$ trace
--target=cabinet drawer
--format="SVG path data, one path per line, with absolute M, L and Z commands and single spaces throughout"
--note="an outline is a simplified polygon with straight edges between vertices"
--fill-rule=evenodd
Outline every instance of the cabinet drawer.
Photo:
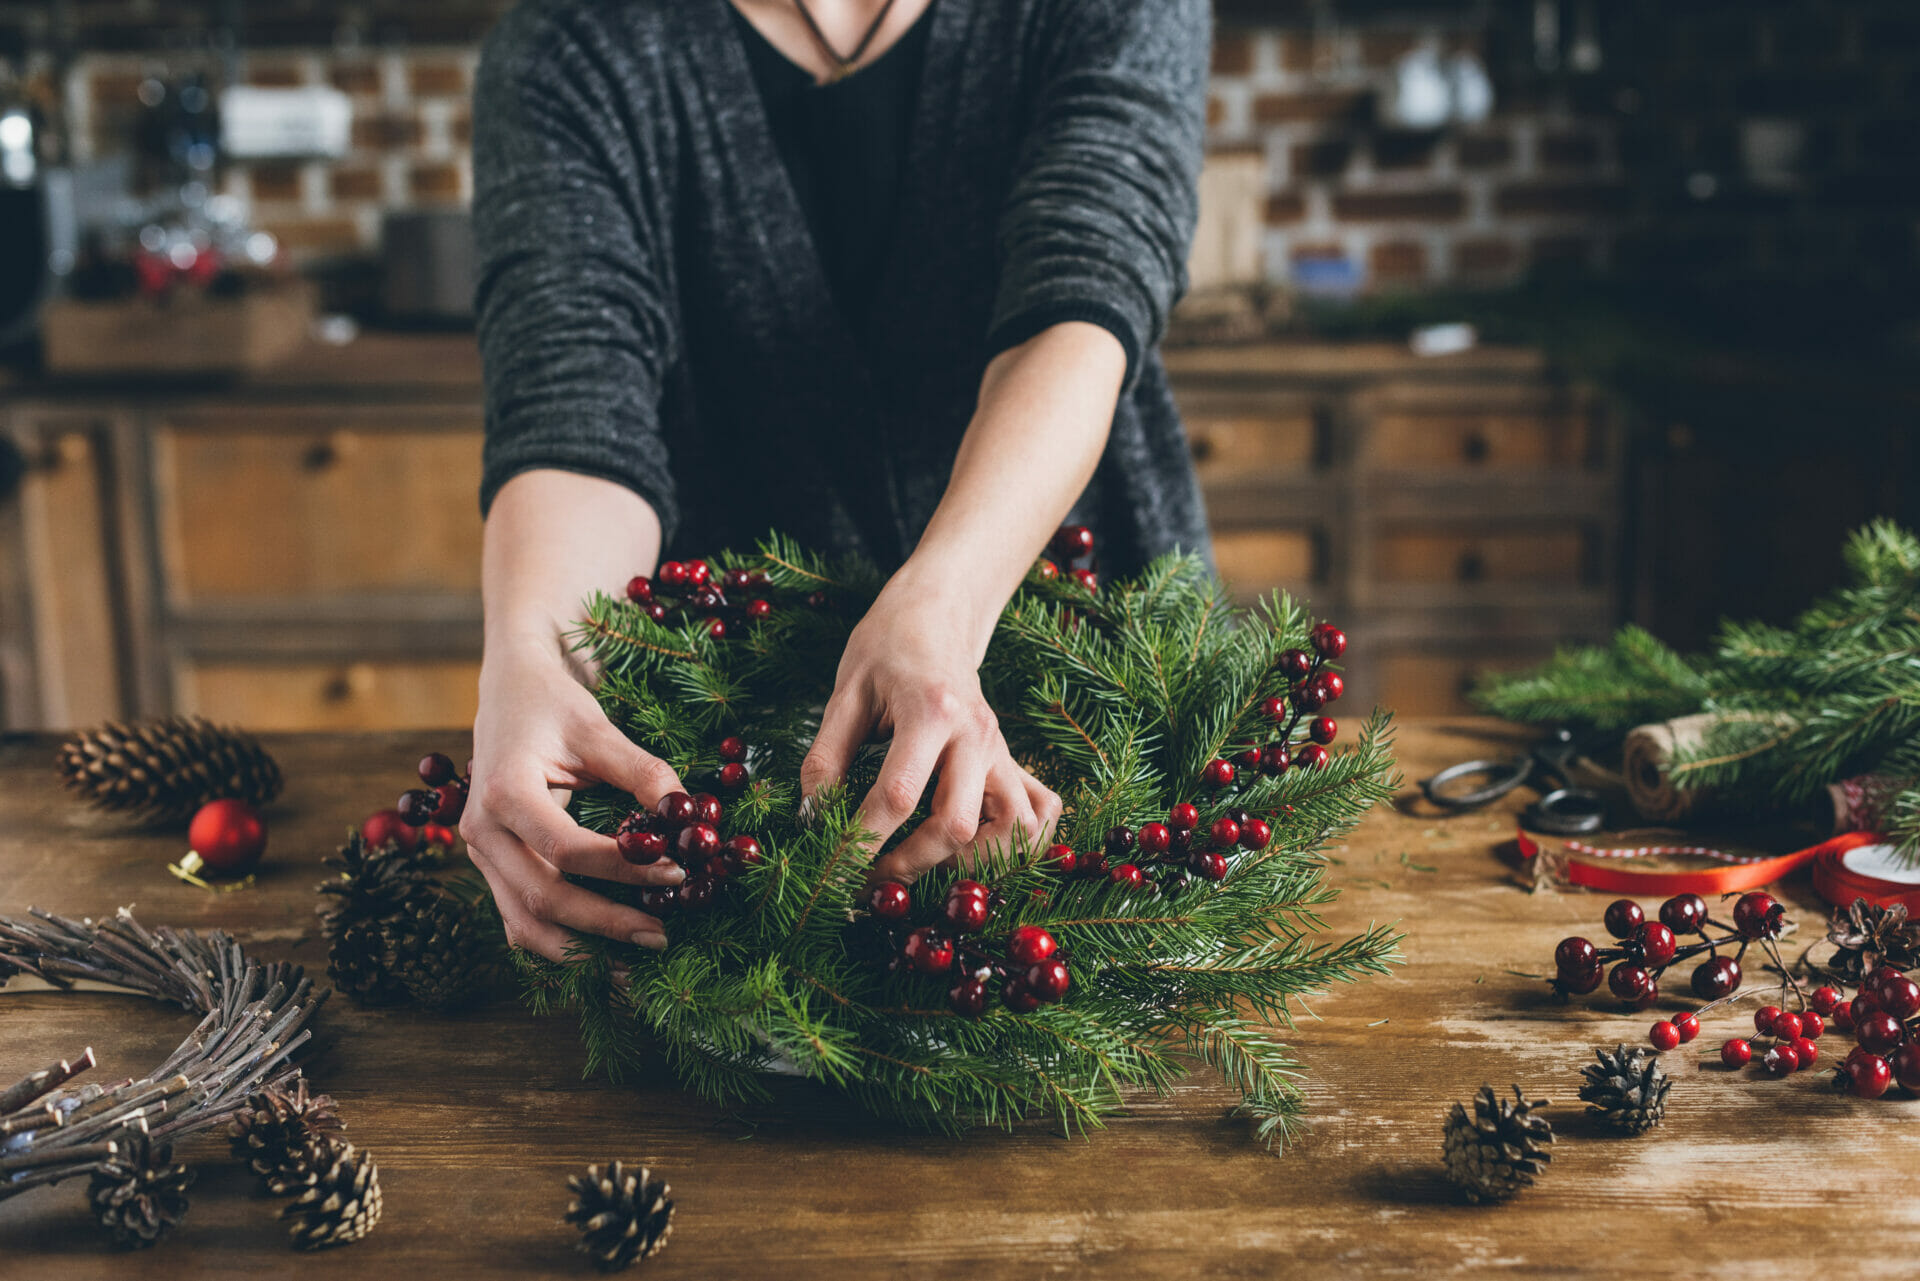
M 1224 529 L 1213 532 L 1213 547 L 1219 574 L 1238 598 L 1249 599 L 1280 587 L 1298 593 L 1316 580 L 1319 558 L 1317 536 L 1307 529 Z
M 1602 460 L 1601 426 L 1588 414 L 1574 408 L 1438 406 L 1396 407 L 1379 410 L 1367 433 L 1362 463 L 1370 471 L 1457 470 L 1471 473 L 1600 467 Z
M 219 722 L 241 724 L 254 731 L 448 728 L 471 725 L 476 710 L 478 659 L 423 660 L 379 659 L 360 661 L 299 660 L 284 662 L 241 660 L 190 660 L 175 669 L 175 705 L 180 712 L 201 714 Z
M 1265 412 L 1204 412 L 1187 415 L 1186 423 L 1195 470 L 1202 483 L 1211 485 L 1306 473 L 1316 464 L 1316 427 L 1313 413 L 1303 407 Z
M 1578 585 L 1591 582 L 1594 567 L 1590 536 L 1578 527 L 1553 526 L 1527 529 L 1392 532 L 1376 538 L 1373 545 L 1374 576 L 1378 582 L 1398 584 L 1495 583 Z
M 305 600 L 368 593 L 477 594 L 481 521 L 477 506 L 482 434 L 476 421 L 464 429 L 424 428 L 292 412 L 269 427 L 237 428 L 220 419 L 176 419 L 155 431 L 156 517 L 168 599 L 177 607 L 213 601 Z
M 1402 717 L 1479 714 L 1467 696 L 1486 671 L 1515 671 L 1538 664 L 1552 655 L 1550 646 L 1534 651 L 1504 651 L 1493 654 L 1448 653 L 1413 650 L 1383 653 L 1370 660 L 1377 664 L 1374 687 L 1378 704 Z

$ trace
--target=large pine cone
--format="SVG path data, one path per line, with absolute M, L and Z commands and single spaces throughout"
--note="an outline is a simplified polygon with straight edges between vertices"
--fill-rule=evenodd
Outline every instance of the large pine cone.
M 278 796 L 284 783 L 279 767 L 252 735 L 196 717 L 170 717 L 127 724 L 112 722 L 78 733 L 61 745 L 55 762 L 66 786 L 101 808 L 152 820 L 171 821 L 187 818 L 208 801 L 231 798 L 262 806 Z
M 444 896 L 403 917 L 389 921 L 383 929 L 388 948 L 384 959 L 389 973 L 402 984 L 411 1000 L 430 1009 L 451 1009 L 471 1002 L 484 993 L 495 975 L 494 947 L 490 936 L 478 926 L 469 907 L 455 898 Z
M 369 848 L 358 832 L 351 832 L 336 854 L 323 861 L 337 874 L 317 887 L 328 903 L 321 908 L 322 932 L 329 942 L 328 973 L 336 988 L 364 1004 L 386 1004 L 405 998 L 405 987 L 388 969 L 385 927 L 431 907 L 441 897 L 436 884 L 417 859 L 392 847 Z
M 294 1200 L 283 1209 L 281 1217 L 293 1220 L 289 1230 L 295 1249 L 312 1250 L 356 1241 L 368 1234 L 381 1218 L 383 1206 L 376 1164 L 371 1156 L 339 1138 L 316 1140 L 311 1176 Z
M 1880 908 L 1858 897 L 1846 909 L 1833 908 L 1827 938 L 1838 950 L 1827 963 L 1829 970 L 1845 981 L 1855 985 L 1882 963 L 1904 971 L 1920 967 L 1920 922 L 1911 921 L 1906 904 L 1898 903 Z
M 233 1153 L 264 1179 L 270 1179 L 303 1154 L 312 1139 L 333 1137 L 345 1128 L 329 1095 L 310 1095 L 307 1079 L 300 1077 L 288 1089 L 269 1088 L 249 1097 L 247 1110 L 238 1114 L 228 1127 Z
M 615 1160 L 603 1172 L 598 1165 L 589 1165 L 584 1175 L 571 1176 L 567 1182 L 574 1195 L 564 1218 L 582 1233 L 576 1248 L 604 1271 L 618 1270 L 638 1259 L 648 1258 L 664 1248 L 671 1231 L 674 1206 L 667 1183 L 652 1179 L 644 1166 L 636 1172 Z
M 1483 1085 L 1475 1097 L 1472 1117 L 1459 1102 L 1454 1104 L 1445 1124 L 1443 1153 L 1447 1176 L 1473 1201 L 1503 1201 L 1534 1181 L 1553 1155 L 1544 1149 L 1553 1142 L 1552 1128 L 1545 1117 L 1533 1113 L 1533 1109 L 1548 1105 L 1546 1100 L 1528 1101 L 1516 1084 L 1513 1102 L 1498 1098 L 1490 1086 Z
M 182 1220 L 188 1209 L 187 1187 L 193 1182 L 194 1172 L 183 1164 L 172 1163 L 170 1145 L 154 1145 L 145 1133 L 129 1130 L 115 1140 L 120 1150 L 90 1176 L 89 1199 L 99 1222 L 108 1229 L 116 1243 L 129 1248 L 151 1246 Z
M 1658 1056 L 1643 1048 L 1628 1049 L 1619 1044 L 1613 1052 L 1597 1050 L 1597 1062 L 1582 1069 L 1585 1082 L 1578 1096 L 1600 1112 L 1603 1123 L 1620 1133 L 1638 1135 L 1662 1122 L 1672 1079 L 1659 1065 Z

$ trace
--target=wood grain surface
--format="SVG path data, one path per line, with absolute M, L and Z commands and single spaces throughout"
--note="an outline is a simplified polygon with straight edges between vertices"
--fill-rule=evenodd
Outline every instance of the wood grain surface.
M 119 1257 L 89 1222 L 82 1188 L 71 1183 L 0 1202 L 0 1274 L 9 1281 L 246 1276 L 511 1277 L 591 1275 L 561 1221 L 566 1173 L 615 1156 L 665 1171 L 680 1207 L 670 1248 L 640 1270 L 659 1277 L 1114 1277 L 1755 1275 L 1843 1267 L 1849 1277 L 1913 1277 L 1920 1243 L 1920 1113 L 1911 1101 L 1858 1102 L 1828 1092 L 1825 1071 L 1776 1082 L 1699 1065 L 1736 1026 L 1722 1015 L 1666 1063 L 1678 1077 L 1666 1126 L 1638 1140 L 1603 1136 L 1582 1118 L 1577 1073 L 1594 1046 L 1642 1039 L 1651 1018 L 1591 1000 L 1557 1007 L 1540 980 L 1562 935 L 1597 932 L 1602 899 L 1521 890 L 1495 852 L 1513 831 L 1508 811 L 1440 820 L 1411 806 L 1377 812 L 1336 856 L 1334 931 L 1394 920 L 1408 933 L 1404 968 L 1318 1001 L 1293 1038 L 1310 1068 L 1311 1124 L 1285 1155 L 1269 1155 L 1228 1112 L 1230 1093 L 1202 1074 L 1162 1098 L 1145 1096 L 1091 1138 L 1064 1139 L 1041 1123 L 953 1140 L 890 1129 L 804 1083 L 777 1082 L 778 1105 L 735 1113 L 710 1107 L 661 1082 L 620 1088 L 581 1079 L 582 1051 L 570 1021 L 530 1016 L 509 1001 L 459 1018 L 331 1004 L 322 1019 L 328 1045 L 310 1073 L 341 1102 L 351 1138 L 379 1156 L 387 1218 L 366 1242 L 313 1257 L 290 1253 L 273 1212 L 211 1138 L 190 1143 L 185 1156 L 204 1161 L 186 1224 L 158 1249 Z M 13 738 L 0 745 L 0 910 L 101 914 L 132 903 L 146 922 L 232 929 L 262 955 L 323 964 L 312 915 L 319 860 L 353 819 L 392 800 L 423 750 L 464 748 L 461 734 L 276 737 L 290 787 L 272 811 L 269 856 L 255 891 L 215 897 L 174 882 L 163 866 L 184 847 L 169 833 L 133 833 L 78 806 L 53 787 L 50 738 Z M 0 1079 L 95 1046 L 102 1080 L 153 1065 L 187 1030 L 187 1018 L 132 997 L 19 990 L 0 991 Z M 1555 1099 L 1556 1159 L 1540 1185 L 1504 1207 L 1461 1205 L 1442 1182 L 1437 1159 L 1442 1112 L 1486 1081 Z M 1401 729 L 1401 761 L 1408 778 L 1517 741 L 1490 722 L 1424 722 Z M 1783 892 L 1804 930 L 1821 914 L 1808 888 L 1790 883 Z

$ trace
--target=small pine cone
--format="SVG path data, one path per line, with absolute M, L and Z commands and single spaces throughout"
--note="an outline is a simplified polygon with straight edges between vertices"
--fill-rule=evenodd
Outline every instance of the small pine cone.
M 282 1211 L 282 1217 L 293 1221 L 288 1231 L 295 1249 L 314 1250 L 355 1241 L 367 1235 L 382 1217 L 382 1199 L 374 1157 L 339 1138 L 316 1140 L 314 1151 L 321 1159 L 315 1162 L 309 1182 Z
M 438 898 L 437 887 L 418 854 L 404 853 L 393 846 L 369 847 L 357 831 L 352 831 L 337 852 L 322 861 L 336 875 L 316 887 L 325 900 L 320 910 L 325 937 L 336 941 L 344 930 L 353 925 L 384 922 L 404 915 Z
M 405 998 L 405 988 L 389 971 L 386 964 L 387 946 L 382 929 L 377 922 L 357 922 L 344 927 L 329 947 L 327 972 L 335 988 L 363 1005 L 382 1005 L 395 1003 Z
M 92 1174 L 88 1196 L 96 1216 L 117 1244 L 130 1248 L 151 1246 L 181 1221 L 188 1209 L 187 1187 L 193 1182 L 194 1172 L 183 1164 L 173 1164 L 170 1145 L 154 1145 L 145 1133 L 130 1130 L 116 1140 L 120 1150 Z
M 452 1009 L 469 1003 L 485 992 L 494 977 L 495 959 L 492 939 L 479 927 L 467 905 L 452 897 L 443 897 L 385 925 L 383 932 L 387 947 L 383 963 L 413 1001 L 430 1009 Z
M 589 1165 L 584 1175 L 571 1176 L 567 1183 L 574 1195 L 564 1219 L 577 1227 L 582 1237 L 575 1247 L 604 1271 L 619 1270 L 639 1259 L 648 1258 L 664 1248 L 671 1231 L 674 1208 L 669 1186 L 663 1181 L 651 1180 L 645 1166 L 636 1172 L 615 1160 L 603 1172 L 598 1165 Z
M 1503 1201 L 1533 1182 L 1553 1156 L 1544 1148 L 1554 1142 L 1551 1127 L 1545 1116 L 1533 1114 L 1533 1109 L 1548 1105 L 1546 1100 L 1528 1101 L 1516 1084 L 1512 1102 L 1498 1098 L 1490 1086 L 1483 1086 L 1474 1098 L 1472 1117 L 1460 1103 L 1455 1103 L 1445 1122 L 1443 1154 L 1447 1176 L 1473 1201 Z
M 1672 1078 L 1662 1070 L 1656 1054 L 1642 1048 L 1629 1049 L 1619 1044 L 1613 1052 L 1597 1050 L 1597 1062 L 1583 1068 L 1584 1083 L 1578 1096 L 1598 1111 L 1607 1127 L 1624 1134 L 1638 1135 L 1651 1129 L 1662 1122 Z
M 269 1180 L 291 1162 L 303 1156 L 309 1140 L 333 1136 L 345 1128 L 329 1095 L 310 1095 L 307 1079 L 300 1077 L 288 1089 L 269 1088 L 248 1098 L 246 1110 L 237 1115 L 228 1128 L 234 1157 L 245 1161 L 253 1172 Z
M 1856 984 L 1883 963 L 1904 971 L 1920 967 L 1920 922 L 1910 919 L 1909 910 L 1903 902 L 1878 907 L 1858 897 L 1846 908 L 1833 908 L 1827 938 L 1837 949 L 1827 963 L 1829 970 L 1845 982 Z
M 262 806 L 279 795 L 283 781 L 279 767 L 252 735 L 196 717 L 169 717 L 126 724 L 111 722 L 76 734 L 60 746 L 55 762 L 65 785 L 101 808 L 159 821 L 183 820 L 210 800 L 231 798 Z

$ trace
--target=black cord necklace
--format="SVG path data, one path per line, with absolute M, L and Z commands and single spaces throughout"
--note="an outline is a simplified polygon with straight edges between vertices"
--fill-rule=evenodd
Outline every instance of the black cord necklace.
M 805 0 L 793 0 L 818 46 L 834 64 L 834 70 L 828 78 L 829 83 L 840 81 L 854 73 L 860 60 L 880 30 L 893 6 L 894 0 L 886 0 L 851 54 L 843 57 L 829 41 L 812 14 Z

